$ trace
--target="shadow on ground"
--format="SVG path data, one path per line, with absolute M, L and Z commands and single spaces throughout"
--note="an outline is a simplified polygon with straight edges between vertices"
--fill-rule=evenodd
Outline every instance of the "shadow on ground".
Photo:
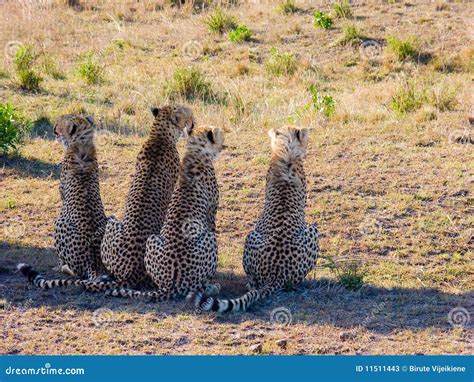
M 51 163 L 36 159 L 29 159 L 23 158 L 19 156 L 9 156 L 5 157 L 1 156 L 0 159 L 0 167 L 2 167 L 13 170 L 13 172 L 22 177 L 49 178 L 55 179 L 59 179 L 60 171 L 60 165 Z
M 275 314 L 279 311 L 286 315 L 291 325 L 297 324 L 312 325 L 328 325 L 344 328 L 362 327 L 374 332 L 384 334 L 403 329 L 421 329 L 430 327 L 449 328 L 448 314 L 454 307 L 463 307 L 472 313 L 474 306 L 474 294 L 472 290 L 462 294 L 452 294 L 429 288 L 386 288 L 368 285 L 356 292 L 351 292 L 329 279 L 318 279 L 304 282 L 296 290 L 289 292 L 282 292 L 265 301 L 256 304 L 247 312 L 234 314 L 210 315 L 219 324 L 236 324 L 251 320 L 271 322 L 275 319 Z M 184 301 L 160 302 L 134 301 L 86 292 L 78 288 L 60 289 L 45 291 L 30 287 L 23 278 L 15 272 L 15 267 L 18 262 L 28 262 L 42 273 L 50 277 L 64 278 L 52 269 L 56 261 L 54 250 L 0 243 L 0 296 L 13 306 L 30 302 L 29 307 L 47 306 L 56 311 L 71 309 L 91 311 L 105 307 L 112 310 L 141 313 L 154 312 L 167 316 L 194 312 Z M 245 293 L 246 277 L 220 271 L 215 278 L 222 286 L 221 296 L 226 297 L 235 297 Z

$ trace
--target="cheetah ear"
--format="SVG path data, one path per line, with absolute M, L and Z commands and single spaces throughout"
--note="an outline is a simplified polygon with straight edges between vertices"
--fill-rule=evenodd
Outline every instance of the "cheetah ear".
M 270 129 L 268 132 L 268 134 L 272 142 L 275 139 L 276 135 L 276 133 L 274 129 Z
M 92 116 L 88 115 L 89 116 L 85 116 L 85 118 L 93 127 L 95 124 L 95 122 Z
M 160 109 L 156 107 L 151 107 L 150 110 L 154 117 L 156 118 L 159 114 L 160 113 Z
M 215 140 L 214 135 L 212 130 L 209 130 L 207 134 L 207 137 L 212 144 L 215 144 Z
M 309 133 L 309 129 L 307 128 L 303 128 L 296 130 L 296 137 L 299 141 L 300 143 L 304 144 L 308 141 Z
M 208 133 L 208 138 L 210 139 L 211 143 L 216 144 L 219 146 L 222 146 L 224 142 L 224 138 L 222 130 L 219 127 L 215 127 Z M 210 135 L 212 135 L 212 140 L 209 136 Z

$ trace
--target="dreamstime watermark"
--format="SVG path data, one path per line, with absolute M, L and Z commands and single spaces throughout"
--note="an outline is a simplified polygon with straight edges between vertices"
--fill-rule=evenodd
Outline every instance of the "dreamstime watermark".
M 382 48 L 381 44 L 377 41 L 373 40 L 367 40 L 362 42 L 359 48 L 360 54 L 364 57 L 370 60 L 373 59 L 377 58 L 382 52 Z
M 26 226 L 22 219 L 20 218 L 14 218 L 4 224 L 3 230 L 5 236 L 12 239 L 16 239 L 20 238 L 24 236 L 26 232 Z
M 290 310 L 284 307 L 280 307 L 273 309 L 270 314 L 270 318 L 272 323 L 280 325 L 287 326 L 291 324 L 293 320 L 293 317 Z
M 4 311 L 5 315 L 6 315 L 2 325 L 0 327 L 2 327 L 4 333 L 4 337 L 7 337 L 12 331 L 14 329 L 21 325 L 18 320 L 24 315 L 22 313 L 27 310 L 33 306 L 33 302 L 30 298 L 24 302 L 17 305 L 18 306 L 13 306 L 11 303 L 5 302 Z
M 383 226 L 381 222 L 375 218 L 367 217 L 360 223 L 358 228 L 360 233 L 365 236 L 378 235 L 380 235 L 383 231 Z
M 19 49 L 23 47 L 25 45 L 21 42 L 19 41 L 14 40 L 16 41 L 8 41 L 4 48 L 4 55 L 5 59 L 9 62 L 14 60 L 15 57 L 18 50 Z
M 203 53 L 203 49 L 202 45 L 197 41 L 195 40 L 191 40 L 182 45 L 182 52 L 183 56 L 188 58 L 192 60 L 195 60 L 201 57 Z
M 92 314 L 92 320 L 96 328 L 102 328 L 110 326 L 115 320 L 114 318 L 114 314 L 112 310 L 108 308 L 101 307 L 101 308 L 96 309 Z
M 35 368 L 31 367 L 27 367 L 19 368 L 10 366 L 5 369 L 5 374 L 8 375 L 85 375 L 85 368 L 52 368 L 50 363 L 45 363 L 44 367 Z
M 461 327 L 461 328 L 466 327 L 469 325 L 470 321 L 470 314 L 468 310 L 462 307 L 456 307 L 452 309 L 451 309 L 447 316 L 447 319 L 450 325 L 456 328 Z
M 204 232 L 205 228 L 203 224 L 200 220 L 196 219 L 188 218 L 189 219 L 185 219 L 182 225 L 181 229 L 184 236 L 189 239 L 193 239 L 198 237 L 199 236 Z

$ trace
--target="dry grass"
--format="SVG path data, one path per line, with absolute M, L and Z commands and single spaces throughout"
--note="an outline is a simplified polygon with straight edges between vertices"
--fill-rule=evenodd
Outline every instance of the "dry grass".
M 48 132 L 48 123 L 64 112 L 81 111 L 93 114 L 101 129 L 98 139 L 102 193 L 107 213 L 122 217 L 124 201 L 137 152 L 151 121 L 149 106 L 167 103 L 165 87 L 177 67 L 197 67 L 216 91 L 227 94 L 226 102 L 191 101 L 199 123 L 224 127 L 229 148 L 216 163 L 222 199 L 217 218 L 220 256 L 218 280 L 229 297 L 243 291 L 245 279 L 241 263 L 243 243 L 263 204 L 264 177 L 270 156 L 266 129 L 283 124 L 311 101 L 309 85 L 334 98 L 336 110 L 328 121 L 315 112 L 299 113 L 292 123 L 314 127 L 306 166 L 309 184 L 307 219 L 320 224 L 322 257 L 357 258 L 363 261 L 366 285 L 359 292 L 350 292 L 333 283 L 333 276 L 325 267 L 314 270 L 305 284 L 292 292 L 283 293 L 241 315 L 218 316 L 194 314 L 183 302 L 150 304 L 113 299 L 74 290 L 39 291 L 31 288 L 13 271 L 17 261 L 28 261 L 53 276 L 52 226 L 59 209 L 58 166 L 63 150 L 47 136 L 32 139 L 21 151 L 20 158 L 0 158 L 0 285 L 3 302 L 1 354 L 138 354 L 248 354 L 252 344 L 263 343 L 263 353 L 314 354 L 469 354 L 469 328 L 452 328 L 447 321 L 448 312 L 459 305 L 473 312 L 472 212 L 472 145 L 452 143 L 456 134 L 473 134 L 469 122 L 473 48 L 466 45 L 469 39 L 468 16 L 473 10 L 470 2 L 451 2 L 448 8 L 428 1 L 386 4 L 379 2 L 352 6 L 355 20 L 372 42 L 342 46 L 335 44 L 345 25 L 338 19 L 330 30 L 313 27 L 313 12 L 331 9 L 295 2 L 300 11 L 290 15 L 280 15 L 273 6 L 245 4 L 224 9 L 254 32 L 253 41 L 232 45 L 227 36 L 209 33 L 205 21 L 210 11 L 191 12 L 189 8 L 156 7 L 156 2 L 121 2 L 83 1 L 76 9 L 53 1 L 33 8 L 22 7 L 12 0 L 0 4 L 0 48 L 12 41 L 32 45 L 54 62 L 66 79 L 43 73 L 42 92 L 32 93 L 19 89 L 8 54 L 0 68 L 0 100 L 9 100 L 36 123 L 36 133 Z M 398 115 L 389 108 L 391 98 L 408 79 L 428 85 L 446 83 L 456 91 L 456 106 L 445 108 L 426 104 L 416 111 Z M 272 48 L 296 55 L 297 72 L 277 78 L 266 73 L 265 66 Z M 386 37 L 415 38 L 422 55 L 401 63 L 384 48 Z M 75 73 L 78 61 L 92 51 L 103 71 L 103 82 L 88 86 Z M 271 310 L 284 306 L 292 312 L 292 323 L 284 327 L 271 322 Z M 276 346 L 275 340 L 288 338 L 287 350 Z M 435 87 L 436 100 L 445 100 L 449 94 L 438 94 L 444 87 Z M 456 54 L 455 71 L 444 64 Z

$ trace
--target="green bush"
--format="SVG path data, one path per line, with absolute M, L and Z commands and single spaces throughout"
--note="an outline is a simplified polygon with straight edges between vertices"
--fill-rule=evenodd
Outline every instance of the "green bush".
M 314 14 L 314 25 L 317 26 L 321 27 L 325 29 L 329 29 L 333 24 L 333 21 L 330 15 L 325 13 L 321 11 L 316 11 Z
M 342 0 L 332 5 L 332 8 L 337 18 L 343 18 L 348 19 L 353 17 L 353 13 L 352 9 L 348 0 Z
M 287 15 L 295 13 L 299 10 L 298 9 L 296 5 L 294 0 L 283 0 L 277 7 L 278 12 L 284 15 Z
M 405 61 L 406 59 L 415 57 L 418 53 L 415 46 L 415 42 L 413 38 L 404 39 L 400 39 L 394 36 L 388 36 L 387 41 L 388 49 L 392 51 L 396 56 L 399 61 Z
M 219 8 L 217 8 L 206 18 L 205 23 L 208 27 L 211 32 L 219 33 L 222 34 L 233 29 L 237 28 L 237 21 L 233 16 L 229 15 L 224 12 Z
M 365 39 L 365 37 L 360 29 L 354 24 L 348 24 L 344 26 L 342 36 L 339 38 L 338 43 L 343 45 L 359 43 Z
M 192 67 L 194 68 L 178 68 L 174 73 L 172 79 L 167 82 L 165 86 L 165 95 L 172 100 L 177 99 L 181 97 L 190 100 L 199 99 L 206 102 L 215 102 L 220 100 L 220 98 L 213 89 L 211 82 L 207 80 L 202 72 L 198 68 Z
M 267 62 L 265 66 L 267 73 L 275 76 L 290 75 L 294 74 L 298 68 L 296 57 L 291 53 L 281 53 L 275 48 L 270 49 L 270 57 Z
M 32 46 L 30 45 L 25 45 L 19 47 L 16 52 L 15 56 L 14 61 L 15 68 L 20 86 L 26 90 L 31 91 L 40 91 L 40 85 L 43 79 L 35 70 L 34 67 L 38 56 L 36 55 Z
M 87 53 L 78 63 L 76 67 L 76 72 L 77 76 L 83 80 L 89 85 L 94 85 L 102 83 L 104 79 L 104 75 L 102 67 L 98 64 L 97 59 L 93 53 Z
M 17 150 L 19 146 L 23 143 L 24 139 L 32 128 L 32 123 L 18 113 L 16 111 L 11 103 L 4 104 L 0 102 L 0 150 L 3 154 L 7 153 L 10 149 Z
M 333 259 L 329 257 L 324 257 L 328 262 L 323 266 L 330 269 L 336 277 L 337 281 L 342 285 L 348 290 L 352 291 L 356 291 L 360 289 L 364 284 L 364 279 L 367 272 L 363 268 L 360 260 L 356 259 L 350 259 L 347 261 L 341 261 L 337 262 Z
M 311 95 L 311 101 L 313 109 L 321 113 L 328 118 L 332 117 L 335 112 L 335 103 L 332 96 L 323 95 L 318 91 L 316 86 L 314 84 L 309 87 L 309 91 Z
M 406 83 L 405 86 L 400 87 L 392 97 L 390 102 L 390 106 L 392 110 L 401 115 L 414 111 L 421 107 L 425 98 L 424 92 L 421 92 L 416 89 L 415 83 L 411 81 Z
M 242 24 L 239 24 L 237 28 L 229 32 L 229 37 L 230 41 L 235 42 L 239 42 L 248 41 L 252 38 L 252 33 L 246 25 Z
M 456 88 L 448 85 L 446 83 L 442 83 L 438 85 L 430 86 L 427 92 L 426 97 L 427 103 L 431 105 L 437 109 L 442 112 L 455 110 L 456 106 L 458 105 L 457 92 L 458 92 Z

